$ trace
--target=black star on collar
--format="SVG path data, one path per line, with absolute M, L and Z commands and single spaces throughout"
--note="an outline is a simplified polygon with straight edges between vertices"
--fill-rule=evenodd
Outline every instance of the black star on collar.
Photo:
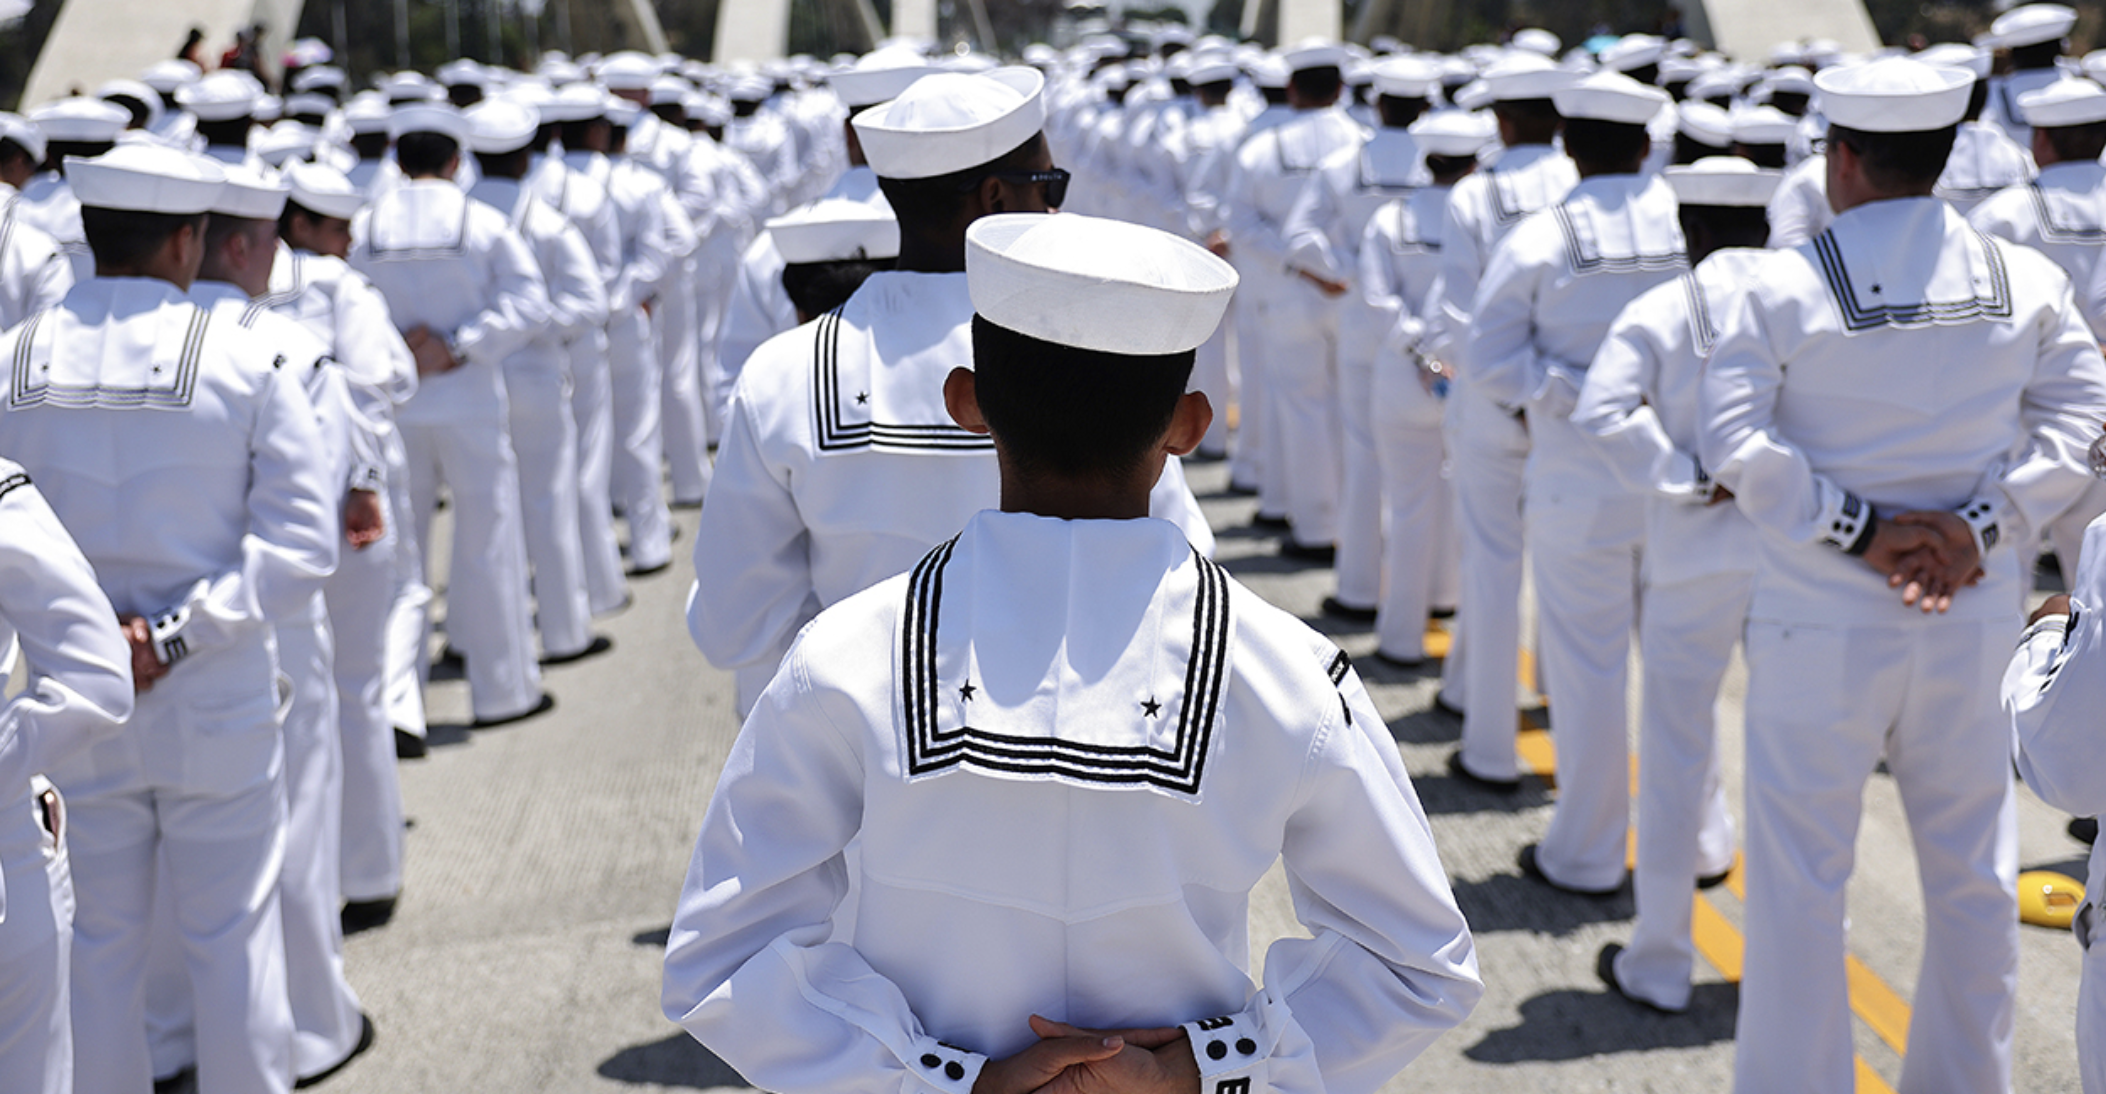
M 1146 716 L 1152 718 L 1158 717 L 1161 709 L 1161 704 L 1152 697 L 1141 703 L 1142 708 Z
M 973 697 L 977 689 L 968 681 L 958 690 L 962 700 L 969 702 Z
M 867 404 L 869 397 L 867 392 L 860 392 L 855 396 L 855 400 L 858 405 Z

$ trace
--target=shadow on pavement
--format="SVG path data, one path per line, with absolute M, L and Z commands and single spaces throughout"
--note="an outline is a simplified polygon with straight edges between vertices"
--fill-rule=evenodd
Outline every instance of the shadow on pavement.
M 625 1048 L 601 1063 L 597 1071 L 601 1077 L 621 1082 L 706 1089 L 715 1088 L 749 1088 L 749 1084 L 730 1066 L 681 1030 L 661 1041 Z
M 1428 707 L 1388 722 L 1388 727 L 1393 739 L 1401 743 L 1428 744 L 1460 741 L 1462 726 L 1461 719 L 1437 707 Z M 1391 682 L 1377 678 L 1372 680 L 1364 675 L 1363 680 L 1380 683 Z
M 436 749 L 458 746 L 469 742 L 472 737 L 471 726 L 460 723 L 432 723 L 427 725 L 427 733 L 426 742 L 427 748 Z
M 1490 790 L 1447 774 L 1413 776 L 1412 784 L 1420 798 L 1422 809 L 1430 816 L 1440 816 L 1481 813 L 1517 813 L 1550 804 L 1552 799 L 1546 784 L 1536 777 L 1523 775 L 1519 789 L 1511 793 Z
M 1520 1005 L 1521 1025 L 1492 1031 L 1463 1052 L 1471 1060 L 1493 1064 L 1574 1060 L 1604 1054 L 1698 1047 L 1732 1040 L 1737 1012 L 1737 984 L 1711 982 L 1695 985 L 1688 1011 L 1674 1015 L 1656 1014 L 1607 991 L 1552 990 L 1526 1000 Z
M 639 946 L 660 949 L 664 949 L 669 942 L 670 925 L 642 932 L 632 937 L 632 943 Z
M 1564 937 L 1592 924 L 1629 920 L 1635 916 L 1635 904 L 1628 887 L 1608 897 L 1592 897 L 1560 892 L 1516 872 L 1473 881 L 1455 882 L 1453 888 L 1455 899 L 1473 931 L 1480 934 L 1507 931 L 1527 931 L 1538 935 Z

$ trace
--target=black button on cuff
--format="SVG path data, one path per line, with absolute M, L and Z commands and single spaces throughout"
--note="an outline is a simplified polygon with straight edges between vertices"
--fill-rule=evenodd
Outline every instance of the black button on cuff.
M 1258 1049 L 1253 1039 L 1243 1038 L 1236 1042 L 1236 1051 L 1240 1054 L 1246 1056 L 1254 1055 Z
M 1206 1051 L 1209 1058 L 1217 1061 L 1222 1059 L 1227 1055 L 1228 1047 L 1223 1041 L 1212 1041 L 1207 1046 Z
M 944 1074 L 954 1082 L 964 1079 L 965 1071 L 963 1065 L 956 1061 L 952 1061 L 944 1065 Z
M 940 1058 L 933 1054 L 924 1054 L 920 1059 L 920 1063 L 924 1068 L 934 1069 L 940 1066 L 942 1062 Z

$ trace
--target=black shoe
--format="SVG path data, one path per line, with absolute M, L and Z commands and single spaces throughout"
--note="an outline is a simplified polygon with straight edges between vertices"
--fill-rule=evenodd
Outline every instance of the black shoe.
M 362 1012 L 360 1036 L 350 1053 L 341 1060 L 322 1071 L 312 1075 L 298 1078 L 293 1085 L 295 1089 L 302 1089 L 316 1085 L 336 1074 L 352 1061 L 370 1049 L 375 1041 L 375 1029 L 369 1015 Z
M 1372 623 L 1377 619 L 1378 610 L 1374 607 L 1358 607 L 1344 603 L 1335 596 L 1327 596 L 1323 599 L 1321 607 L 1325 614 L 1353 622 Z
M 390 922 L 395 912 L 399 897 L 387 897 L 374 900 L 345 902 L 340 914 L 340 922 L 343 935 L 348 936 L 383 926 Z
M 1530 844 L 1523 847 L 1517 857 L 1517 865 L 1523 875 L 1549 887 L 1570 894 L 1600 899 L 1612 897 L 1620 893 L 1625 887 L 1624 881 L 1605 889 L 1584 889 L 1565 885 L 1555 881 L 1543 872 L 1537 859 L 1537 844 Z
M 1430 659 L 1422 656 L 1418 658 L 1408 659 L 1397 657 L 1377 649 L 1373 655 L 1375 660 L 1392 667 L 1409 671 L 1414 671 L 1422 669 L 1429 663 Z
M 1458 719 L 1464 719 L 1467 715 L 1466 711 L 1448 700 L 1443 693 L 1437 691 L 1433 703 L 1433 708 Z
M 1203 448 L 1199 448 L 1181 458 L 1187 463 L 1198 464 L 1212 464 L 1226 461 L 1229 457 L 1226 450 L 1214 450 Z
M 625 571 L 627 576 L 633 578 L 654 575 L 668 569 L 673 564 L 670 558 L 664 562 L 651 567 L 631 567 Z
M 603 635 L 595 635 L 585 648 L 570 653 L 545 655 L 540 660 L 540 664 L 545 666 L 567 664 L 583 660 L 611 650 L 614 644 L 610 637 Z
M 446 668 L 458 671 L 465 666 L 465 658 L 462 652 L 448 643 L 442 647 L 439 655 L 433 663 L 433 668 Z
M 186 1067 L 171 1075 L 153 1080 L 154 1094 L 193 1094 L 197 1091 L 195 1067 Z
M 1697 879 L 1697 889 L 1704 890 L 1715 888 L 1725 883 L 1731 875 L 1733 868 L 1729 866 L 1726 870 L 1714 874 L 1700 875 Z
M 1252 516 L 1251 525 L 1255 528 L 1283 530 L 1291 527 L 1291 522 L 1289 518 L 1283 515 L 1271 515 L 1260 512 Z
M 1225 493 L 1234 496 L 1256 496 L 1261 492 L 1259 487 L 1238 483 L 1232 480 L 1225 489 Z
M 1448 757 L 1447 769 L 1450 776 L 1463 782 L 1494 792 L 1510 794 L 1519 791 L 1521 783 L 1518 778 L 1510 781 L 1486 778 L 1468 770 L 1461 759 L 1461 751 L 1457 750 Z
M 428 743 L 425 738 L 411 733 L 398 727 L 394 729 L 395 746 L 398 759 L 421 759 L 428 755 Z
M 470 725 L 476 729 L 486 729 L 509 725 L 529 719 L 553 710 L 556 704 L 552 694 L 543 692 L 540 698 L 533 706 L 516 714 L 490 719 L 477 719 Z
M 689 500 L 676 498 L 669 502 L 669 508 L 673 510 L 700 510 L 704 504 L 703 499 L 695 499 Z
M 2071 820 L 2067 826 L 2066 830 L 2070 837 L 2088 845 L 2095 843 L 2099 832 L 2099 825 L 2096 818 L 2076 817 Z
M 1604 945 L 1598 955 L 1595 969 L 1598 976 L 1610 992 L 1637 1006 L 1665 1015 L 1677 1014 L 1681 1012 L 1667 1008 L 1627 992 L 1616 976 L 1614 969 L 1615 958 L 1624 950 L 1623 944 L 1611 942 Z
M 1282 540 L 1277 553 L 1282 557 L 1326 565 L 1335 562 L 1336 548 L 1333 544 L 1306 545 L 1290 539 Z
M 1454 618 L 1457 610 L 1455 607 L 1436 607 L 1429 610 L 1429 618 L 1437 620 L 1444 620 Z

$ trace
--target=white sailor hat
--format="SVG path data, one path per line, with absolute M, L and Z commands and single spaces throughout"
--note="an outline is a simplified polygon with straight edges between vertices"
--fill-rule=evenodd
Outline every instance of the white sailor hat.
M 583 81 L 585 77 L 584 70 L 579 66 L 558 55 L 545 56 L 536 68 L 536 74 L 548 80 L 557 87 Z
M 1464 110 L 1444 110 L 1423 115 L 1412 123 L 1408 131 L 1427 155 L 1449 157 L 1476 156 L 1496 137 L 1496 122 L 1486 115 Z
M 1026 63 L 1040 68 L 1050 67 L 1058 63 L 1060 58 L 1059 52 L 1046 43 L 1034 42 L 1024 48 L 1022 56 Z
M 799 264 L 897 257 L 899 247 L 899 231 L 897 219 L 888 207 L 846 198 L 827 198 L 802 207 L 765 222 L 774 245 L 786 264 Z
M 466 144 L 471 151 L 482 154 L 499 155 L 514 152 L 530 144 L 539 128 L 539 114 L 535 109 L 512 99 L 496 98 L 486 100 L 471 107 L 462 114 L 468 130 Z
M 296 74 L 291 82 L 291 89 L 298 94 L 324 88 L 341 90 L 347 86 L 346 74 L 339 68 L 328 65 L 320 65 L 302 69 Z
M 1693 99 L 1678 105 L 1677 112 L 1677 132 L 1691 140 L 1708 147 L 1722 150 L 1730 147 L 1735 137 L 1732 118 L 1727 110 L 1709 102 Z
M 1991 25 L 1990 34 L 1998 46 L 2014 48 L 2061 40 L 2067 36 L 2076 23 L 2077 13 L 2071 7 L 2049 3 L 2035 3 L 2013 8 L 1997 18 Z
M 1192 31 L 1182 23 L 1167 23 L 1153 29 L 1149 35 L 1150 47 L 1158 50 L 1165 45 L 1172 44 L 1189 46 L 1195 40 Z
M 1235 80 L 1239 70 L 1232 57 L 1225 53 L 1203 53 L 1196 55 L 1186 77 L 1189 83 L 1196 87 Z
M 1251 73 L 1253 82 L 1258 88 L 1285 89 L 1293 73 L 1284 60 L 1268 54 L 1252 62 Z
M 1562 48 L 1562 40 L 1554 33 L 1544 28 L 1530 27 L 1516 31 L 1508 43 L 1513 49 L 1535 54 L 1548 58 L 1556 56 Z
M 1280 57 L 1287 65 L 1290 73 L 1326 67 L 1343 67 L 1349 54 L 1337 43 L 1325 38 L 1308 38 L 1292 47 L 1280 51 Z
M 652 82 L 648 90 L 648 101 L 651 106 L 683 104 L 686 96 L 694 89 L 686 80 L 674 76 L 662 76 Z
M 218 70 L 176 91 L 177 102 L 203 122 L 231 121 L 253 116 L 258 102 L 266 93 L 262 84 L 249 72 L 238 70 Z
M 154 63 L 141 72 L 139 80 L 160 93 L 171 94 L 178 89 L 199 79 L 203 73 L 195 63 L 181 59 L 171 59 Z
M 363 92 L 353 97 L 343 108 L 343 118 L 352 135 L 362 135 L 387 131 L 393 108 L 383 94 L 376 92 Z
M 1531 53 L 1522 52 L 1508 54 L 1487 68 L 1482 76 L 1489 102 L 1543 99 L 1551 99 L 1559 89 L 1570 87 L 1580 80 L 1580 75 L 1558 66 L 1547 58 Z
M 723 90 L 727 98 L 734 102 L 749 103 L 764 102 L 774 91 L 774 82 L 767 77 L 756 73 L 749 72 L 736 75 L 725 83 Z
M 976 74 L 991 71 L 1000 66 L 999 62 L 988 54 L 975 52 L 964 54 L 953 54 L 945 56 L 939 60 L 938 65 L 941 70 Z
M 1132 75 L 1127 65 L 1113 65 L 1099 71 L 1092 79 L 1092 83 L 1099 88 L 1110 91 L 1123 91 L 1129 88 L 1132 82 Z
M 622 51 L 602 59 L 596 70 L 596 78 L 601 85 L 611 90 L 624 91 L 646 90 L 664 71 L 664 66 L 656 59 L 638 51 Z
M 615 128 L 625 129 L 633 126 L 644 112 L 643 107 L 626 99 L 610 95 L 605 102 L 602 116 Z
M 1750 161 L 1736 156 L 1713 156 L 1700 159 L 1693 164 L 1667 167 L 1661 174 L 1673 190 L 1678 202 L 1683 205 L 1761 207 L 1767 205 L 1782 179 L 1784 172 L 1758 167 Z
M 386 127 L 391 138 L 399 139 L 406 134 L 422 132 L 433 133 L 449 137 L 459 143 L 465 143 L 468 133 L 467 125 L 460 110 L 448 103 L 434 103 L 427 102 L 399 105 L 391 113 Z
M 219 164 L 202 156 L 157 143 L 126 143 L 94 158 L 67 157 L 64 170 L 71 189 L 83 206 L 192 216 L 209 211 L 225 184 L 226 174 Z
M 541 120 L 548 122 L 579 122 L 604 117 L 607 109 L 608 95 L 595 85 L 579 83 L 566 86 L 556 91 L 550 99 L 539 107 Z
M 288 188 L 275 174 L 246 165 L 237 164 L 223 167 L 224 182 L 208 210 L 215 215 L 255 220 L 277 220 L 281 214 L 288 194 Z
M 375 80 L 375 86 L 393 103 L 424 102 L 443 97 L 436 85 L 419 71 L 403 71 L 382 76 Z
M 1692 79 L 1684 90 L 1688 101 L 1707 100 L 1720 97 L 1731 97 L 1737 94 L 1746 83 L 1744 75 L 1728 67 L 1708 71 Z
M 1373 82 L 1379 94 L 1403 98 L 1427 98 L 1440 83 L 1440 68 L 1430 60 L 1418 57 L 1389 57 L 1372 65 Z
M 719 96 L 698 92 L 696 96 L 687 101 L 686 108 L 689 118 L 711 128 L 727 125 L 733 116 L 733 112 L 728 102 Z
M 1761 83 L 1772 94 L 1780 93 L 1810 95 L 1815 92 L 1816 86 L 1813 76 L 1803 67 L 1792 65 L 1772 70 L 1763 77 Z
M 323 164 L 308 162 L 296 162 L 287 167 L 283 176 L 288 188 L 289 200 L 314 213 L 345 220 L 351 219 L 365 203 L 364 196 L 341 171 Z
M 1975 80 L 1966 69 L 1930 66 L 1908 58 L 1892 57 L 1852 66 L 1825 69 L 1814 78 L 1823 112 L 1832 125 L 1868 132 L 1911 132 L 1936 130 L 1957 124 L 1965 113 Z
M 304 158 L 312 154 L 319 141 L 319 130 L 297 121 L 285 120 L 270 127 L 257 136 L 250 146 L 256 155 L 273 168 L 280 168 L 289 161 Z
M 328 96 L 315 93 L 298 93 L 284 99 L 282 107 L 283 113 L 287 116 L 325 116 L 335 109 L 336 105 Z
M 28 119 L 18 114 L 0 111 L 0 140 L 12 141 L 23 148 L 35 163 L 42 163 L 46 155 L 46 138 L 40 128 Z
M 1644 125 L 1670 104 L 1671 98 L 1665 91 L 1637 81 L 1619 72 L 1604 71 L 1589 75 L 1572 85 L 1553 91 L 1552 98 L 1559 114 L 1567 118 L 1588 119 L 1631 125 Z
M 1009 67 L 982 74 L 939 73 L 924 77 L 907 88 L 898 98 L 856 114 L 852 121 L 868 164 L 879 177 L 901 179 L 928 178 L 952 173 L 991 162 L 1028 141 L 1044 128 L 1043 74 L 1030 67 Z
M 490 76 L 478 62 L 468 58 L 460 58 L 442 65 L 435 70 L 435 76 L 438 83 L 445 87 L 463 86 L 486 87 L 490 82 Z
M 140 103 L 146 111 L 145 127 L 151 128 L 158 123 L 165 109 L 159 93 L 139 80 L 114 79 L 104 83 L 95 90 L 95 98 L 102 99 L 127 98 Z
M 268 124 L 276 122 L 282 116 L 283 102 L 279 97 L 266 93 L 255 101 L 250 114 L 251 118 L 258 123 Z
M 1665 53 L 1666 43 L 1665 39 L 1655 35 L 1645 34 L 1629 34 L 1602 49 L 1598 58 L 1602 66 L 1614 71 L 1626 73 L 1645 66 L 1658 64 Z
M 100 99 L 75 96 L 44 104 L 31 111 L 29 117 L 42 132 L 47 141 L 72 142 L 112 142 L 130 123 L 130 113 L 123 108 Z
M 894 47 L 869 53 L 856 61 L 852 68 L 832 74 L 827 81 L 846 107 L 856 110 L 892 100 L 918 79 L 935 71 L 919 53 L 910 49 Z
M 1706 66 L 1692 58 L 1670 54 L 1662 58 L 1659 65 L 1659 82 L 1663 85 L 1670 85 L 1678 83 L 1688 83 L 1709 70 Z
M 1130 356 L 1157 356 L 1194 350 L 1216 330 L 1239 280 L 1233 268 L 1206 249 L 1180 237 L 1132 223 L 1073 214 L 997 214 L 977 219 L 967 230 L 966 279 L 976 314 L 996 326 L 1057 345 Z
M 1912 55 L 1914 59 L 1930 65 L 1964 68 L 1970 71 L 1977 80 L 1988 78 L 1992 62 L 1989 52 L 1971 44 L 1955 43 L 1940 43 L 1931 46 Z
M 2071 76 L 2065 76 L 2045 86 L 2017 96 L 2017 105 L 2025 123 L 2036 128 L 2051 128 L 2092 124 L 2106 120 L 2106 89 L 2090 80 Z
M 1771 106 L 1750 106 L 1735 110 L 1730 115 L 1731 135 L 1735 142 L 1748 145 L 1778 145 L 1788 143 L 1796 133 L 1799 125 L 1799 120 Z

